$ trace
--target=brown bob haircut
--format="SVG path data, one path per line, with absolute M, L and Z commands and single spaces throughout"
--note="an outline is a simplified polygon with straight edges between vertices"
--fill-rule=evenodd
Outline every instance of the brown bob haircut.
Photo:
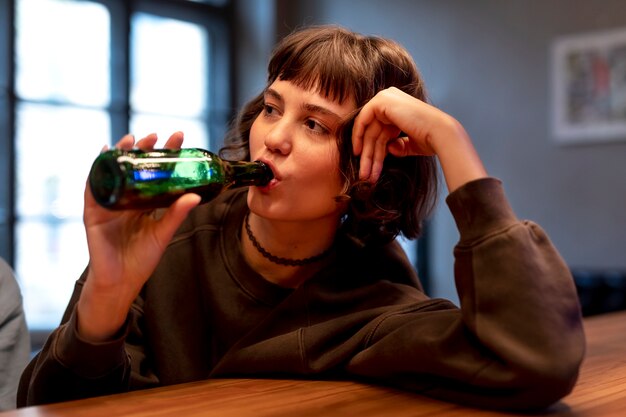
M 268 66 L 268 86 L 278 79 L 289 81 L 305 89 L 315 89 L 325 97 L 341 103 L 352 96 L 358 108 L 351 117 L 343 123 L 337 134 L 341 173 L 345 179 L 344 193 L 336 200 L 348 202 L 341 228 L 346 234 L 362 243 L 386 243 L 400 234 L 411 240 L 421 235 L 423 222 L 435 206 L 437 195 L 437 166 L 433 156 L 416 156 L 397 158 L 390 155 L 386 157 L 380 179 L 374 184 L 358 179 L 359 157 L 353 155 L 351 139 L 352 123 L 359 109 L 381 90 L 391 87 L 395 87 L 423 101 L 427 100 L 422 80 L 414 61 L 405 49 L 394 41 L 378 37 L 361 35 L 337 26 L 314 26 L 296 31 L 283 39 L 275 48 Z M 249 136 L 252 124 L 264 107 L 262 92 L 243 107 L 227 135 L 219 156 L 233 160 L 249 160 Z

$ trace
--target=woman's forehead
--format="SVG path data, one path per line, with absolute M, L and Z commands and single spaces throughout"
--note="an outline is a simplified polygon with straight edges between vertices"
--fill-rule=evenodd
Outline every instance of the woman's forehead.
M 272 94 L 287 95 L 285 94 L 296 95 L 311 104 L 327 108 L 343 118 L 357 108 L 353 96 L 347 97 L 340 101 L 338 97 L 334 97 L 330 95 L 325 94 L 317 84 L 309 85 L 308 83 L 304 85 L 288 80 L 284 80 L 279 78 L 269 85 L 266 91 Z

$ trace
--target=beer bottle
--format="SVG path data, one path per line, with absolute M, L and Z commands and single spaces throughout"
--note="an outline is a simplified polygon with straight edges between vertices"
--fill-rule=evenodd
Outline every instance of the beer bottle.
M 210 201 L 223 191 L 231 188 L 252 185 L 264 186 L 274 177 L 271 169 L 262 162 L 227 161 L 209 151 L 198 148 L 184 149 L 157 149 L 149 151 L 112 149 L 101 153 L 94 162 L 91 168 L 88 181 L 95 200 L 104 207 L 117 210 L 126 209 L 150 209 L 168 206 L 184 193 L 195 193 L 201 196 L 203 202 Z

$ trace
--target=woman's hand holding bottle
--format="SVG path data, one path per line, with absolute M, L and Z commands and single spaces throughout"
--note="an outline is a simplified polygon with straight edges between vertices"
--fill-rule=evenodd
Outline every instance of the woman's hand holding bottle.
M 88 268 L 88 275 L 77 306 L 78 320 L 78 331 L 82 338 L 94 342 L 104 341 L 115 335 L 124 323 L 131 305 L 145 283 L 153 272 L 170 240 L 191 209 L 199 204 L 200 196 L 193 194 L 185 194 L 164 211 L 162 216 L 154 217 L 154 212 L 137 210 L 113 211 L 104 208 L 97 204 L 87 185 L 85 192 L 84 222 L 86 230 L 90 260 Z M 154 133 L 135 143 L 133 136 L 127 135 L 118 142 L 116 147 L 122 149 L 130 149 L 134 147 L 144 150 L 152 150 L 158 138 Z M 177 131 L 168 140 L 164 148 L 180 148 L 183 141 L 183 134 Z
M 352 137 L 354 154 L 361 156 L 360 167 L 360 177 L 374 182 L 379 178 L 385 157 L 388 153 L 400 157 L 415 155 L 436 155 L 442 166 L 449 192 L 472 180 L 484 177 L 487 175 L 480 159 L 463 127 L 452 117 L 438 109 L 394 87 L 381 91 L 364 106 L 355 119 Z

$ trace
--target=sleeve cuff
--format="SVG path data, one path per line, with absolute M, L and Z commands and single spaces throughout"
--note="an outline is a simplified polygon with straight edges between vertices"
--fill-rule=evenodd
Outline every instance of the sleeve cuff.
M 460 244 L 469 244 L 490 234 L 508 227 L 519 221 L 505 196 L 503 185 L 501 181 L 495 178 L 488 177 L 468 182 L 448 195 L 446 202 L 454 218 L 460 234 Z
M 128 331 L 128 322 L 123 326 L 118 335 L 113 339 L 105 342 L 97 343 L 92 343 L 85 340 L 80 337 L 77 331 L 77 315 L 75 309 L 68 322 L 59 329 L 60 330 L 55 347 L 55 354 L 60 362 L 66 367 L 70 369 L 80 376 L 86 378 L 96 378 L 107 374 L 125 363 L 127 357 L 124 346 L 126 335 Z

